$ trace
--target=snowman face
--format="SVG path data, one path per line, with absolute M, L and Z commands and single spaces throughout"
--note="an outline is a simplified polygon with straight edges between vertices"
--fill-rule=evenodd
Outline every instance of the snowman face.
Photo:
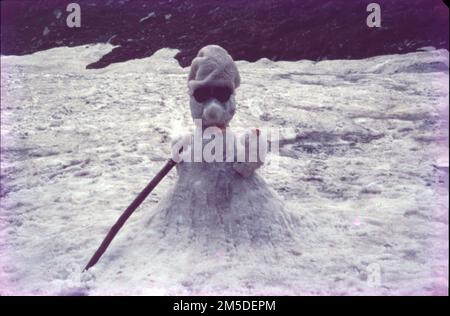
M 196 89 L 192 94 L 190 98 L 190 102 L 191 114 L 193 119 L 201 119 L 203 127 L 217 126 L 220 127 L 226 127 L 231 120 L 235 112 L 236 105 L 233 91 L 229 87 L 213 86 L 204 86 Z

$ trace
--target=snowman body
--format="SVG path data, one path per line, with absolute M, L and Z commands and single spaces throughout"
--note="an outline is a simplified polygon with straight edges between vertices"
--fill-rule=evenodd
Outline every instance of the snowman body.
M 235 147 L 233 151 L 227 150 L 225 136 L 223 143 L 223 161 L 182 161 L 177 164 L 178 179 L 175 185 L 159 204 L 147 223 L 148 228 L 159 233 L 161 239 L 170 238 L 169 244 L 184 244 L 187 239 L 204 246 L 204 251 L 228 251 L 238 246 L 249 246 L 256 247 L 269 244 L 282 244 L 293 239 L 292 228 L 295 224 L 295 217 L 286 209 L 282 200 L 257 172 L 248 171 L 244 177 L 241 170 L 246 168 L 245 163 L 238 161 L 236 148 L 240 143 L 234 134 L 229 133 L 227 137 L 233 137 L 233 141 L 228 143 Z M 194 135 L 190 135 L 189 145 L 184 149 L 185 154 L 189 152 L 191 159 L 194 155 Z M 208 144 L 208 140 L 203 140 L 202 149 Z M 231 152 L 233 159 L 226 155 Z

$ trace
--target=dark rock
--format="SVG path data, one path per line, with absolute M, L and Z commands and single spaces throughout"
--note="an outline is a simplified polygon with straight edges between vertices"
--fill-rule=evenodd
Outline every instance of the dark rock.
M 253 1 L 239 0 L 220 1 L 216 0 L 192 1 L 175 0 L 171 1 L 150 1 L 136 0 L 130 1 L 92 0 L 80 1 L 81 11 L 81 28 L 70 28 L 66 26 L 67 6 L 72 0 L 48 0 L 44 1 L 5 1 L 1 3 L 2 30 L 1 35 L 1 55 L 22 55 L 59 46 L 77 46 L 91 43 L 108 42 L 119 46 L 86 68 L 102 68 L 112 63 L 150 56 L 160 48 L 168 47 L 180 49 L 177 59 L 182 66 L 188 66 L 200 48 L 208 44 L 219 44 L 229 51 L 234 59 L 252 61 L 265 57 L 272 60 L 293 60 L 308 59 L 315 60 L 332 59 L 363 58 L 377 55 L 410 52 L 425 46 L 449 49 L 449 35 L 448 8 L 439 0 L 412 0 L 408 1 L 380 0 L 382 28 L 368 28 L 365 23 L 368 13 L 365 8 L 370 1 L 347 0 L 319 1 L 257 0 Z M 152 17 L 139 21 L 151 12 L 155 13 Z M 440 69 L 441 65 L 429 65 Z

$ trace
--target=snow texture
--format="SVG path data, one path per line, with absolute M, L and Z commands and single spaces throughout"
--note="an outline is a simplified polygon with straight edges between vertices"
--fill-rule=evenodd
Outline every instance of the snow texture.
M 365 295 L 369 294 L 406 295 L 448 294 L 448 58 L 448 50 L 434 50 L 353 60 L 278 62 L 262 59 L 254 63 L 237 62 L 242 81 L 236 92 L 237 112 L 230 126 L 245 128 L 281 128 L 280 157 L 268 157 L 268 162 L 257 171 L 258 176 L 239 183 L 245 191 L 245 181 L 266 181 L 276 199 L 268 199 L 274 213 L 262 212 L 261 217 L 245 218 L 241 224 L 253 227 L 271 217 L 281 225 L 269 231 L 252 232 L 272 235 L 253 243 L 246 231 L 231 225 L 232 241 L 223 240 L 223 225 L 211 226 L 218 219 L 204 213 L 205 224 L 189 225 L 189 215 L 182 212 L 160 213 L 177 182 L 178 175 L 173 169 L 128 221 L 97 265 L 86 272 L 81 271 L 112 225 L 132 200 L 164 164 L 170 153 L 170 140 L 192 128 L 186 82 L 189 70 L 180 67 L 174 57 L 177 50 L 163 49 L 148 58 L 113 64 L 104 69 L 86 70 L 85 66 L 113 49 L 109 43 L 88 46 L 56 48 L 24 56 L 1 56 L 1 121 L 0 294 L 5 295 L 20 294 L 85 295 L 112 294 L 143 295 L 160 294 L 189 295 L 196 294 Z M 278 201 L 287 207 L 289 216 L 281 220 Z M 205 182 L 189 184 L 208 191 Z M 178 199 L 189 199 L 181 190 Z M 160 236 L 163 230 L 170 232 L 166 238 Z M 239 218 L 238 208 L 230 215 Z

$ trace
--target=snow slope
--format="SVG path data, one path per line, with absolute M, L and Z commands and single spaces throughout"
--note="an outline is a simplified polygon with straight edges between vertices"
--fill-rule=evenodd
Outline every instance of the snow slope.
M 292 210 L 309 228 L 302 241 L 287 253 L 278 256 L 276 248 L 265 247 L 246 253 L 225 254 L 220 252 L 196 257 L 194 250 L 172 245 L 180 251 L 169 258 L 149 231 L 144 230 L 145 220 L 176 179 L 175 170 L 167 176 L 128 221 L 97 266 L 82 274 L 82 269 L 118 216 L 162 166 L 170 152 L 170 139 L 191 127 L 186 82 L 188 69 L 181 68 L 173 58 L 177 50 L 163 49 L 149 58 L 114 64 L 104 69 L 86 70 L 85 66 L 111 50 L 112 45 L 98 44 L 69 48 L 56 48 L 24 56 L 1 56 L 1 203 L 0 226 L 0 294 L 51 294 L 58 295 L 91 294 L 294 294 L 298 295 L 431 294 L 448 294 L 448 115 L 449 99 L 448 50 L 436 50 L 355 60 L 278 62 L 262 59 L 254 63 L 238 62 L 243 84 L 237 91 L 238 109 L 232 127 L 280 127 L 282 138 L 278 163 L 269 163 L 258 171 Z

